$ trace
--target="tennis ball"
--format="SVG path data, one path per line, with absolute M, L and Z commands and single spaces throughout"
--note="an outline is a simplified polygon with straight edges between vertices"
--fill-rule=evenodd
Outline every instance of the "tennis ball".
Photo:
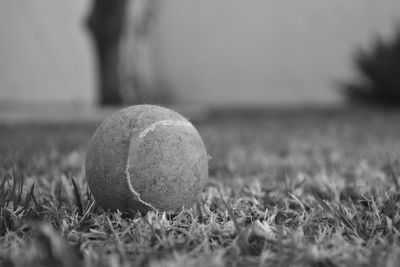
M 151 210 L 176 211 L 184 206 L 188 207 L 194 204 L 208 177 L 208 156 L 203 142 L 199 134 L 193 125 L 181 115 L 169 109 L 152 105 L 137 105 L 123 109 L 108 117 L 104 121 L 95 132 L 88 143 L 85 166 L 88 185 L 97 203 L 105 209 L 116 210 L 131 213 L 146 213 Z

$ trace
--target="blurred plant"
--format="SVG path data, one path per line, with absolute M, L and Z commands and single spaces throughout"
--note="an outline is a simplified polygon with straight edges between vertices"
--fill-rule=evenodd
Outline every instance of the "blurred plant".
M 134 0 L 108 1 L 110 0 L 92 0 L 92 5 L 90 13 L 87 20 L 88 28 L 92 38 L 98 67 L 99 102 L 103 105 L 117 105 L 125 103 L 136 104 L 146 101 L 151 101 L 168 100 L 168 94 L 165 92 L 155 92 L 152 88 L 150 78 L 152 70 L 146 63 L 148 60 L 148 43 L 152 25 L 157 15 L 160 1 Z
M 356 68 L 361 76 L 361 80 L 357 82 L 345 83 L 344 86 L 344 92 L 351 101 L 361 103 L 375 104 L 380 106 L 393 107 L 397 106 L 400 107 L 400 25 L 399 25 L 395 34 L 394 38 L 387 40 L 381 38 L 377 38 L 372 46 L 368 49 L 360 49 L 356 54 L 354 58 Z

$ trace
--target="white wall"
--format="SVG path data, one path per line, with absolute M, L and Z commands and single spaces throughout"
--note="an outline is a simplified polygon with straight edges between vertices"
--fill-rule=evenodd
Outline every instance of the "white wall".
M 0 102 L 54 102 L 78 102 L 91 103 L 94 98 L 94 85 L 91 46 L 83 26 L 83 21 L 88 5 L 88 1 L 76 0 L 61 1 L 49 0 L 0 0 L 0 7 Z
M 396 19 L 400 19 L 400 0 L 296 0 L 287 1 L 277 0 L 169 0 L 162 3 L 151 41 L 150 53 L 157 77 L 163 82 L 160 87 L 171 87 L 180 103 L 194 103 L 218 105 L 246 104 L 273 105 L 318 103 L 318 104 L 339 102 L 340 97 L 335 88 L 335 82 L 353 76 L 351 54 L 358 46 L 368 44 L 377 32 L 388 36 L 394 28 Z M 1 0 L 0 5 L 0 101 L 30 101 L 93 102 L 95 95 L 95 73 L 90 41 L 83 27 L 83 21 L 91 0 L 70 0 L 66 1 L 44 0 Z
M 356 48 L 369 43 L 377 32 L 387 34 L 392 30 L 396 19 L 400 19 L 400 0 L 293 0 L 289 1 L 273 0 L 201 0 L 172 0 L 165 4 L 156 34 L 157 63 L 158 71 L 176 90 L 178 96 L 184 101 L 214 104 L 283 104 L 332 103 L 341 99 L 336 89 L 337 81 L 353 76 L 351 55 Z

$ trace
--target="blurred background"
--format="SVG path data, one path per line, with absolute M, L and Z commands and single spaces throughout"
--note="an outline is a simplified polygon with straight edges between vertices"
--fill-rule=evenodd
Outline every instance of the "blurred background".
M 0 113 L 3 120 L 17 120 L 21 118 L 42 118 L 56 116 L 96 116 L 108 107 L 145 103 L 152 103 L 180 107 L 189 113 L 213 109 L 235 109 L 313 107 L 336 107 L 351 103 L 370 103 L 382 106 L 396 106 L 400 101 L 400 27 L 400 2 L 396 0 L 335 0 L 305 0 L 299 1 L 253 0 L 249 1 L 233 0 L 173 0 L 169 1 L 151 0 L 112 1 L 108 0 L 31 1 L 25 0 L 2 0 L 0 4 Z

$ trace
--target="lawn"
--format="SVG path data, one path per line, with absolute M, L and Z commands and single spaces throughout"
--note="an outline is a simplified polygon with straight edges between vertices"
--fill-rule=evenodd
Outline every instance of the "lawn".
M 220 113 L 194 122 L 203 138 L 211 157 L 209 169 L 210 179 L 197 205 L 175 214 L 150 212 L 146 215 L 129 217 L 123 214 L 104 211 L 94 202 L 87 186 L 83 167 L 86 145 L 97 124 L 21 124 L 0 126 L 0 266 L 252 266 L 398 266 L 400 259 L 400 112 L 342 110 L 269 112 L 263 113 Z

